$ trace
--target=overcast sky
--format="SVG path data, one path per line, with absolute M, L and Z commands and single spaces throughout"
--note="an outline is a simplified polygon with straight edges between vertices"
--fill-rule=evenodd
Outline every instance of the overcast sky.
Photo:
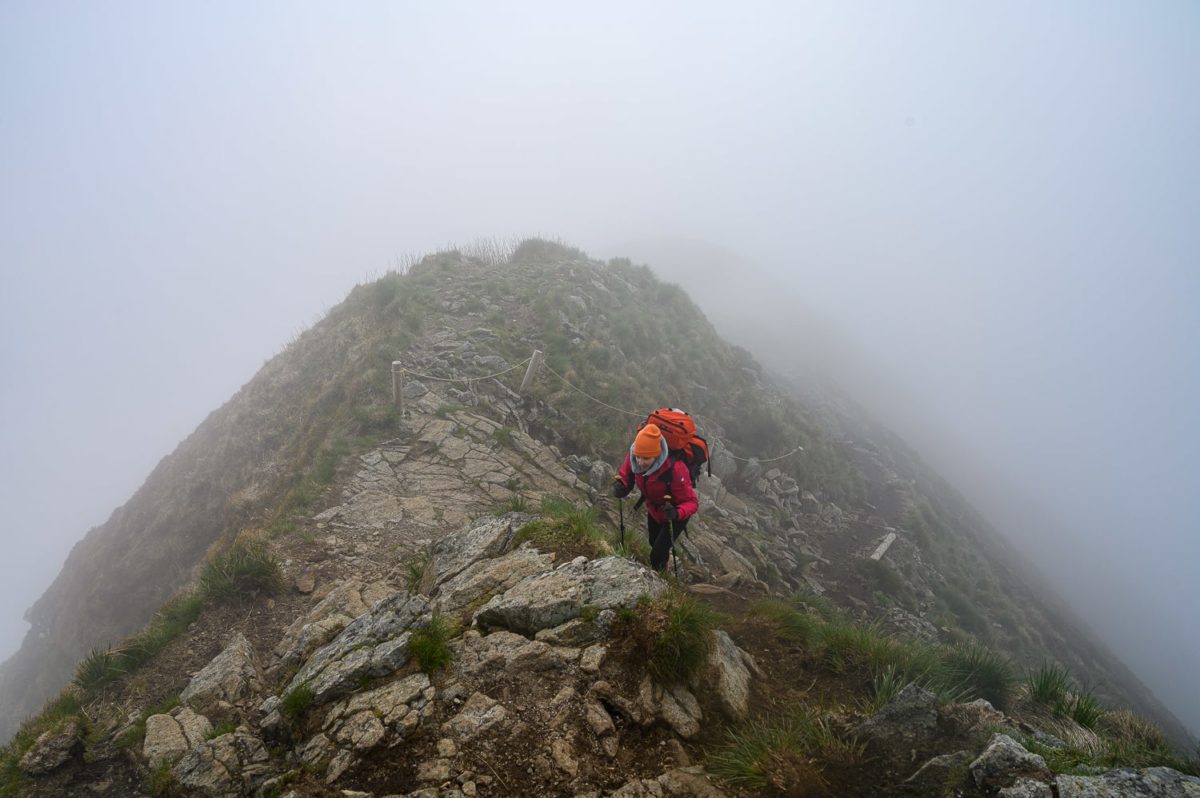
M 0 6 L 0 504 L 5 510 L 0 587 L 0 657 L 14 650 L 26 626 L 19 617 L 53 579 L 71 545 L 131 495 L 153 466 L 293 335 L 396 257 L 489 236 L 554 235 L 605 258 L 638 241 L 709 243 L 776 278 L 863 350 L 896 394 L 889 420 L 1023 542 L 1084 614 L 1194 730 L 1200 729 L 1200 629 L 1199 466 L 1200 318 L 1200 6 L 1192 2 L 707 4 L 607 3 L 591 14 L 556 3 L 81 3 L 8 1 Z M 753 310 L 754 295 L 727 300 Z

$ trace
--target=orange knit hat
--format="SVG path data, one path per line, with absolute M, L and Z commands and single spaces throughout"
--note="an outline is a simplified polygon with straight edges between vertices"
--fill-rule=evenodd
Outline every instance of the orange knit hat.
M 647 424 L 638 432 L 633 445 L 633 455 L 639 457 L 650 457 L 657 458 L 662 452 L 662 434 L 660 428 L 653 424 Z

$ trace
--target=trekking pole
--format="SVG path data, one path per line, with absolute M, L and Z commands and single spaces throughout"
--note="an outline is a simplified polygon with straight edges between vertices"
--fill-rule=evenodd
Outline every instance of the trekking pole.
M 678 560 L 678 554 L 675 545 L 676 541 L 675 532 L 675 528 L 676 520 L 668 520 L 668 530 L 670 537 L 672 557 L 675 574 L 677 581 L 679 577 Z M 671 503 L 672 499 L 670 494 L 666 494 L 665 500 Z
M 623 510 L 623 498 L 618 499 L 619 506 L 620 528 L 620 537 L 622 552 L 625 552 L 624 536 L 625 538 L 625 528 Z

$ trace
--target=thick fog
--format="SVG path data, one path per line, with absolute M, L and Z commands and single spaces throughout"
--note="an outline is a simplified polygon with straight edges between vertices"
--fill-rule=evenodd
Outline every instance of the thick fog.
M 27 626 L 19 618 L 54 577 L 71 545 L 131 495 L 154 465 L 291 338 L 360 281 L 385 271 L 396 258 L 486 236 L 554 235 L 601 258 L 629 254 L 688 284 L 730 333 L 759 343 L 778 361 L 824 351 L 824 365 L 982 508 L 1172 709 L 1200 732 L 1199 530 L 1198 526 L 1200 333 L 1200 8 L 1193 3 L 811 4 L 608 4 L 591 14 L 556 3 L 7 3 L 0 7 L 0 498 L 5 513 L 0 566 L 0 657 L 13 652 Z

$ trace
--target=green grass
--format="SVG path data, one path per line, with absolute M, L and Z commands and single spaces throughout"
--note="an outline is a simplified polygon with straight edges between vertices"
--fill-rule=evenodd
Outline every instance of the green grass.
M 449 664 L 453 656 L 448 644 L 455 631 L 443 617 L 434 615 L 425 626 L 416 628 L 412 631 L 409 646 L 410 653 L 424 673 L 433 673 Z
M 217 725 L 212 728 L 205 738 L 207 741 L 215 738 L 236 731 L 238 724 L 233 721 L 228 721 Z
M 73 683 L 86 692 L 96 689 L 114 679 L 125 672 L 123 665 L 124 660 L 119 653 L 115 653 L 111 648 L 93 648 L 89 654 L 77 665 Z
M 1006 657 L 976 643 L 959 643 L 943 653 L 942 662 L 954 680 L 968 686 L 975 697 L 985 699 L 998 709 L 1005 709 L 1010 705 L 1017 678 L 1014 666 Z
M 1027 674 L 1025 681 L 1026 691 L 1030 700 L 1036 703 L 1056 707 L 1063 703 L 1071 684 L 1070 676 L 1067 670 L 1052 663 L 1045 663 L 1038 669 Z
M 512 512 L 517 513 L 528 513 L 531 509 L 527 498 L 520 494 L 514 494 L 496 510 L 500 514 Z
M 1067 698 L 1062 707 L 1063 713 L 1080 725 L 1089 729 L 1096 729 L 1106 711 L 1092 691 L 1088 689 L 1072 694 Z
M 750 611 L 765 618 L 773 623 L 780 637 L 790 640 L 807 643 L 816 639 L 822 621 L 794 602 L 789 602 L 778 599 L 764 599 L 751 603 Z
M 683 592 L 675 590 L 651 604 L 647 612 L 651 627 L 651 650 L 647 665 L 649 671 L 662 685 L 686 681 L 707 663 L 710 641 L 709 633 L 721 618 L 709 605 Z
M 165 760 L 152 770 L 147 777 L 146 787 L 149 794 L 155 798 L 167 798 L 179 793 L 179 785 L 172 772 L 173 763 Z
M 812 648 L 830 670 L 838 673 L 857 670 L 869 672 L 872 685 L 872 706 L 879 707 L 910 682 L 936 693 L 944 703 L 983 698 L 1001 708 L 1009 704 L 1015 679 L 1013 667 L 1007 659 L 978 644 L 970 643 L 948 646 L 889 635 L 877 624 L 861 623 L 839 615 L 826 604 L 808 597 L 796 597 L 789 601 L 774 599 L 761 600 L 751 605 L 751 611 L 771 621 L 781 638 L 800 642 Z
M 542 517 L 521 527 L 516 536 L 518 541 L 529 541 L 540 550 L 556 552 L 564 556 L 576 556 L 580 554 L 591 557 L 600 557 L 611 553 L 612 549 L 598 521 L 595 508 L 578 506 L 557 497 L 549 497 L 543 500 L 541 508 Z
M 238 542 L 209 560 L 199 579 L 199 591 L 213 601 L 230 601 L 261 592 L 272 593 L 279 588 L 280 574 L 278 561 L 263 544 L 254 542 Z
M 706 759 L 707 769 L 732 784 L 754 790 L 765 790 L 769 788 L 790 795 L 824 794 L 825 782 L 816 760 L 852 765 L 862 761 L 864 746 L 835 734 L 824 719 L 808 706 L 802 706 L 778 719 L 753 721 L 739 728 L 728 731 L 726 743 Z
M 425 575 L 430 562 L 430 551 L 426 548 L 421 550 L 405 561 L 404 566 L 405 581 L 406 589 L 411 593 L 416 592 Z
M 493 432 L 493 437 L 498 444 L 508 447 L 512 447 L 513 443 L 513 430 L 508 427 L 500 427 Z
M 304 684 L 297 687 L 288 692 L 282 699 L 279 709 L 280 713 L 294 725 L 299 725 L 308 711 L 313 706 L 315 695 L 313 691 L 308 685 Z
M 22 794 L 26 779 L 19 767 L 20 760 L 43 733 L 60 728 L 65 724 L 73 720 L 80 724 L 81 731 L 86 732 L 88 722 L 82 711 L 80 699 L 76 692 L 69 688 L 47 704 L 41 713 L 27 720 L 5 747 L 0 750 L 0 796 L 14 796 Z

